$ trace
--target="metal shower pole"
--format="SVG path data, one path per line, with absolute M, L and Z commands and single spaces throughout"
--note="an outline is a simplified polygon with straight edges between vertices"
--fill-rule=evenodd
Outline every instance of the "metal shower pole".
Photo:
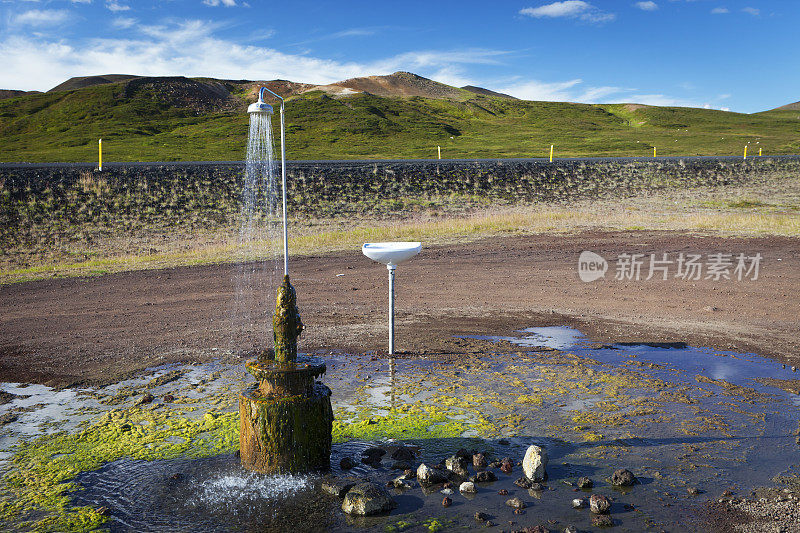
M 260 91 L 267 91 L 281 101 L 280 112 L 281 140 L 282 187 L 282 204 L 283 226 L 284 269 L 284 275 L 288 276 L 289 272 L 288 265 L 288 236 L 287 213 L 286 190 L 287 186 L 285 160 L 285 129 L 284 106 L 284 99 L 280 96 L 266 87 L 262 87 Z

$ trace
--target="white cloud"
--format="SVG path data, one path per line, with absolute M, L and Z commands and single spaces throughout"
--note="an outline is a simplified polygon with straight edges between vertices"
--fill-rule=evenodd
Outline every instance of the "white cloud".
M 235 0 L 203 0 L 203 4 L 208 6 L 215 7 L 222 5 L 226 7 L 234 7 L 237 5 Z
M 106 6 L 110 11 L 114 12 L 118 12 L 127 11 L 131 9 L 128 5 L 121 4 L 116 0 L 107 0 Z
M 724 7 L 718 7 L 711 10 L 711 14 L 725 14 L 730 13 L 728 9 Z
M 570 90 L 582 83 L 582 79 L 575 79 L 562 82 L 545 82 L 534 80 L 517 83 L 500 89 L 501 92 L 526 100 L 549 101 L 569 101 L 574 99 L 574 93 Z
M 317 84 L 324 84 L 352 77 L 390 73 L 400 70 L 407 70 L 458 86 L 477 83 L 464 74 L 463 66 L 470 64 L 497 64 L 506 51 L 478 49 L 440 51 L 430 50 L 409 52 L 369 62 L 336 61 L 302 54 L 289 54 L 267 47 L 243 45 L 217 37 L 214 33 L 221 25 L 195 20 L 154 26 L 134 25 L 134 37 L 108 39 L 94 38 L 74 43 L 60 40 L 48 40 L 21 33 L 0 37 L 0 53 L 5 68 L 0 71 L 0 87 L 46 90 L 73 76 L 124 71 L 133 74 L 156 76 L 209 76 L 222 78 L 263 80 L 279 78 Z
M 756 8 L 750 7 L 746 7 L 742 9 L 742 11 L 753 16 L 757 16 L 760 15 L 760 10 Z
M 137 20 L 131 17 L 117 17 L 113 19 L 112 24 L 114 27 L 122 29 L 127 29 L 132 27 L 136 24 Z
M 353 28 L 351 29 L 341 31 L 331 34 L 332 39 L 333 38 L 365 36 L 372 36 L 377 32 L 373 29 L 365 28 Z
M 607 13 L 602 11 L 591 4 L 582 0 L 564 0 L 536 7 L 530 7 L 521 9 L 518 13 L 536 18 L 576 18 L 586 22 L 597 23 L 609 22 L 615 19 L 616 15 L 612 13 Z
M 620 87 L 610 86 L 602 86 L 600 87 L 592 87 L 585 90 L 575 101 L 586 103 L 599 103 L 610 95 L 623 93 L 631 90 Z
M 645 11 L 654 11 L 658 9 L 658 5 L 652 1 L 640 1 L 635 4 L 635 7 Z
M 69 13 L 65 10 L 39 10 L 33 9 L 14 16 L 11 20 L 13 24 L 35 26 L 40 27 L 57 25 L 66 22 L 70 17 Z
M 72 3 L 79 3 L 88 4 L 92 2 L 92 0 L 71 0 Z

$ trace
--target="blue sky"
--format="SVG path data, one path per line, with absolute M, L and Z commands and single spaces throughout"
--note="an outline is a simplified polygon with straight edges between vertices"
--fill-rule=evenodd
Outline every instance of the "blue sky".
M 800 100 L 800 0 L 787 0 L 515 1 L 313 1 L 264 2 L 249 0 L 0 0 L 0 88 L 46 90 L 73 76 L 115 73 L 150 75 L 178 75 L 261 80 L 280 78 L 312 83 L 327 83 L 352 77 L 406 70 L 456 86 L 477 85 L 527 99 L 588 102 L 634 102 L 658 105 L 685 105 L 753 113 Z

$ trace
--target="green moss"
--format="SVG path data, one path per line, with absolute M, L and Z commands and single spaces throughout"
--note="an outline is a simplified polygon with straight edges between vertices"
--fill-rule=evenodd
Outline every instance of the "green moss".
M 70 507 L 69 493 L 77 487 L 71 482 L 79 473 L 97 469 L 105 463 L 125 457 L 148 460 L 182 457 L 200 457 L 235 451 L 238 447 L 238 413 L 226 413 L 218 416 L 208 415 L 196 420 L 176 416 L 169 412 L 143 411 L 132 409 L 125 412 L 113 411 L 106 414 L 96 423 L 76 434 L 62 433 L 46 436 L 18 445 L 9 469 L 2 478 L 3 498 L 0 502 L 0 525 L 4 524 L 8 527 L 46 531 L 75 531 L 90 530 L 99 526 L 105 519 L 94 510 L 86 507 Z M 169 437 L 181 436 L 180 442 L 171 442 Z
M 441 531 L 452 525 L 452 521 L 443 519 L 435 518 L 430 518 L 423 523 L 423 527 L 425 527 L 429 532 L 433 533 Z
M 423 439 L 434 439 L 458 437 L 469 428 L 466 424 L 449 419 L 443 414 L 410 414 L 395 413 L 382 417 L 372 417 L 352 422 L 342 422 L 335 420 L 333 424 L 333 443 L 341 443 L 352 439 L 365 440 L 375 440 L 381 438 Z

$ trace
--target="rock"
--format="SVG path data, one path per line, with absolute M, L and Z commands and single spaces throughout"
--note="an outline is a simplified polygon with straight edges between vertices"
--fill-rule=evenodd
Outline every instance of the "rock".
M 462 448 L 457 451 L 455 455 L 459 457 L 461 457 L 469 461 L 472 459 L 472 453 L 463 448 Z
M 490 519 L 489 515 L 483 512 L 477 512 L 473 515 L 476 521 L 484 522 L 489 520 Z
M 572 500 L 571 504 L 573 508 L 578 509 L 585 507 L 585 502 L 583 499 L 577 498 Z
M 506 457 L 501 461 L 500 466 L 501 471 L 508 474 L 512 472 L 513 468 L 513 464 L 510 458 Z
M 134 404 L 134 408 L 135 407 L 151 403 L 154 399 L 153 395 L 149 393 L 146 393 L 142 395 L 142 397 Z
M 531 488 L 532 482 L 526 477 L 521 477 L 514 481 L 515 485 L 520 487 L 524 489 L 528 489 Z
M 446 469 L 455 474 L 463 478 L 467 478 L 469 475 L 467 468 L 467 461 L 465 458 L 455 455 L 450 457 L 445 460 L 445 465 Z
M 438 469 L 427 466 L 424 462 L 417 468 L 416 476 L 419 483 L 431 485 L 432 484 L 443 483 L 447 481 L 447 479 L 444 473 Z
M 391 458 L 397 461 L 414 461 L 416 455 L 411 447 L 402 446 L 391 454 Z
M 563 533 L 578 533 L 578 529 L 575 527 L 571 525 L 568 525 L 563 531 Z
M 498 492 L 499 495 L 508 495 L 508 490 L 504 489 L 500 489 Z
M 632 486 L 637 482 L 637 478 L 630 471 L 626 469 L 617 469 L 612 475 L 611 479 L 612 485 L 617 486 Z
M 610 508 L 611 504 L 608 498 L 602 495 L 598 494 L 592 494 L 589 504 L 591 512 L 597 514 L 603 514 L 608 512 Z
M 490 469 L 491 468 L 500 468 L 502 463 L 499 461 L 494 461 L 489 464 Z
M 95 509 L 95 512 L 102 516 L 108 516 L 112 513 L 111 512 L 109 508 L 105 506 L 102 506 Z
M 5 391 L 0 391 L 0 405 L 4 404 L 9 403 L 15 399 L 16 395 L 9 393 Z
M 346 495 L 349 490 L 359 482 L 356 480 L 341 479 L 333 477 L 323 478 L 320 484 L 320 489 L 325 493 L 342 498 Z
M 175 399 L 173 395 L 169 394 L 168 394 L 164 396 L 163 397 L 163 402 L 168 403 L 170 403 L 174 401 Z
M 529 491 L 541 491 L 545 489 L 545 486 L 537 482 L 531 482 L 529 487 Z
M 394 470 L 401 470 L 405 471 L 406 470 L 411 469 L 412 465 L 408 462 L 406 461 L 396 461 L 392 464 L 391 468 Z
M 449 496 L 453 494 L 453 490 L 450 488 L 444 488 L 439 492 L 447 496 Z
M 489 471 L 482 471 L 477 473 L 469 479 L 474 483 L 476 482 L 492 482 L 497 480 L 496 476 L 493 472 Z
M 478 491 L 477 490 L 473 482 L 471 482 L 467 481 L 460 484 L 459 489 L 460 493 L 475 493 Z
M 607 515 L 592 515 L 592 525 L 598 527 L 613 527 L 613 521 L 611 517 Z
M 412 469 L 408 469 L 404 470 L 403 476 L 407 479 L 412 479 L 416 478 L 416 471 Z
M 688 487 L 687 490 L 688 494 L 694 496 L 698 495 L 700 494 L 700 490 L 695 487 Z
M 396 507 L 396 503 L 385 489 L 371 482 L 363 482 L 355 485 L 347 492 L 342 503 L 342 510 L 348 514 L 362 516 L 368 516 L 387 512 Z
M 527 506 L 526 505 L 520 498 L 516 497 L 509 499 L 505 502 L 506 505 L 515 509 L 523 509 Z
M 527 450 L 522 465 L 523 471 L 526 477 L 532 481 L 542 481 L 546 479 L 546 468 L 548 460 L 547 454 L 545 449 L 536 445 L 531 445 Z
M 487 462 L 486 457 L 484 453 L 475 453 L 472 458 L 473 466 L 476 468 L 484 468 L 487 466 Z
M 13 412 L 7 412 L 0 415 L 0 425 L 4 425 L 12 423 L 18 421 L 18 414 Z
M 362 457 L 361 462 L 365 464 L 376 465 L 380 464 L 382 458 L 387 452 L 381 448 L 377 447 L 371 447 L 361 452 Z
M 525 528 L 523 531 L 526 533 L 550 533 L 549 529 L 542 525 L 538 525 L 533 527 Z
M 520 508 L 515 508 L 513 512 L 518 515 L 524 514 L 525 512 L 524 510 Z
M 590 478 L 586 477 L 580 477 L 577 481 L 577 487 L 581 489 L 589 489 L 593 487 L 593 482 Z
M 510 442 L 506 439 L 503 438 L 498 441 L 498 444 L 501 445 L 505 446 L 510 444 Z
M 349 457 L 345 457 L 341 459 L 340 463 L 340 467 L 345 470 L 353 469 L 356 465 L 355 461 L 351 458 Z
M 396 488 L 405 490 L 413 487 L 407 480 L 405 476 L 399 476 L 392 481 L 392 485 Z
M 445 497 L 442 501 L 442 506 L 444 507 L 448 507 L 452 504 L 452 500 L 448 497 Z

